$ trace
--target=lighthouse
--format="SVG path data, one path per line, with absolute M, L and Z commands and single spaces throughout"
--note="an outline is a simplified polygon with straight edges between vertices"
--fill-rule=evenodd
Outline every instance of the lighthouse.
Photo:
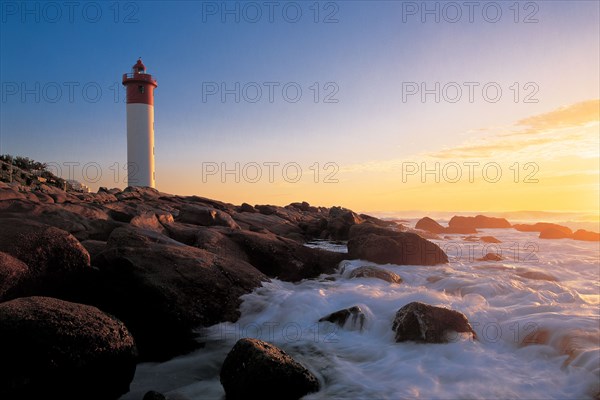
M 132 68 L 132 72 L 124 74 L 122 82 L 126 89 L 127 135 L 127 156 L 128 186 L 146 186 L 154 188 L 155 184 L 154 139 L 154 90 L 157 86 L 157 82 L 146 70 L 145 66 L 140 58 Z

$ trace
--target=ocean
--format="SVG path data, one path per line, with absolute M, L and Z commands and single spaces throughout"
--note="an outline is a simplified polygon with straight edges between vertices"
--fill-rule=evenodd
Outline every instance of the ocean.
M 493 236 L 502 242 L 497 244 L 464 241 L 464 235 L 451 235 L 435 241 L 449 255 L 450 263 L 438 266 L 378 265 L 401 276 L 403 283 L 393 284 L 374 278 L 348 278 L 352 269 L 374 263 L 359 260 L 343 261 L 336 273 L 294 284 L 275 280 L 242 297 L 241 318 L 235 323 L 223 323 L 197 331 L 204 348 L 164 363 L 139 364 L 130 392 L 121 399 L 140 400 L 147 390 L 164 392 L 171 400 L 224 399 L 224 392 L 219 380 L 220 365 L 237 340 L 243 337 L 253 337 L 276 344 L 314 373 L 321 381 L 321 390 L 304 399 L 591 399 L 600 392 L 600 243 L 563 240 L 540 240 L 536 232 L 521 232 L 511 229 L 481 229 L 477 236 Z M 477 334 L 478 340 L 456 335 L 446 344 L 395 343 L 392 322 L 398 309 L 414 300 L 464 312 Z M 363 326 L 349 322 L 343 327 L 318 320 L 331 312 L 358 305 L 367 316 Z M 346 245 L 315 241 L 312 246 L 343 252 Z M 477 261 L 488 252 L 502 254 L 503 261 Z

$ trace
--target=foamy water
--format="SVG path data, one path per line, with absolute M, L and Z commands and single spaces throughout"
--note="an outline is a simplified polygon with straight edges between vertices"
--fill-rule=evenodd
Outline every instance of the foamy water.
M 130 393 L 122 398 L 140 400 L 147 390 L 163 391 L 173 399 L 225 398 L 219 380 L 220 365 L 236 340 L 242 337 L 255 337 L 278 345 L 316 374 L 323 388 L 305 399 L 343 398 L 348 399 L 492 399 L 508 398 L 529 399 L 592 399 L 600 390 L 600 297 L 599 244 L 568 240 L 539 240 L 536 233 L 523 233 L 509 229 L 482 230 L 478 236 L 491 235 L 501 240 L 501 244 L 466 243 L 459 234 L 436 242 L 446 250 L 451 260 L 449 264 L 433 267 L 385 265 L 379 266 L 399 274 L 404 281 L 400 286 L 370 278 L 348 279 L 351 270 L 360 266 L 376 264 L 362 261 L 343 261 L 338 273 L 295 284 L 274 280 L 244 297 L 241 308 L 242 318 L 236 323 L 223 323 L 201 331 L 199 340 L 206 343 L 205 348 L 162 364 L 140 364 Z M 479 340 L 457 337 L 448 344 L 395 343 L 391 325 L 397 309 L 414 300 L 463 311 L 478 334 Z M 350 323 L 343 328 L 318 320 L 332 312 L 357 305 L 368 315 L 363 329 Z M 502 253 L 504 260 L 500 262 L 476 261 L 488 252 Z M 312 245 L 343 252 L 343 245 L 320 242 Z

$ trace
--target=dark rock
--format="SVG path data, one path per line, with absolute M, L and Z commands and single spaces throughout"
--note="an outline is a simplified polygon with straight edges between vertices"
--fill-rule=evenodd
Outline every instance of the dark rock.
M 480 238 L 481 241 L 487 243 L 501 243 L 501 241 L 496 238 L 492 236 L 484 236 Z
M 240 296 L 250 292 L 268 279 L 251 265 L 241 260 L 216 255 L 200 249 L 184 245 L 152 231 L 119 228 L 114 231 L 107 244 L 107 249 L 97 257 L 96 265 L 99 269 L 99 276 L 94 286 L 95 294 L 93 303 L 124 321 L 136 338 L 142 359 L 162 360 L 198 347 L 193 330 L 201 326 L 207 326 L 226 321 L 235 321 L 239 316 Z
M 511 224 L 507 220 L 503 218 L 489 217 L 481 215 L 477 215 L 476 217 L 472 217 L 454 216 L 449 222 L 449 228 L 454 231 L 463 229 L 467 230 L 470 229 L 475 230 L 478 228 L 486 229 L 484 228 L 510 228 Z M 472 232 L 465 232 L 468 233 L 474 233 Z
M 8 399 L 43 398 L 108 400 L 117 398 L 128 391 L 136 369 L 136 350 L 133 338 L 121 322 L 93 307 L 44 297 L 29 297 L 14 300 L 0 304 L 0 352 L 2 359 L 0 366 L 0 397 Z
M 296 203 L 291 203 L 289 206 L 297 209 L 301 211 L 308 212 L 312 210 L 313 209 L 308 202 L 304 202 L 298 203 L 300 202 L 294 202 Z
M 234 220 L 242 227 L 250 230 L 259 231 L 256 229 L 263 229 L 278 235 L 286 235 L 294 233 L 302 234 L 302 231 L 298 224 L 289 221 L 276 214 L 271 214 L 267 215 L 260 213 L 238 213 L 233 216 Z
M 56 297 L 67 300 L 73 300 L 78 299 L 80 294 L 85 292 L 82 282 L 93 270 L 90 265 L 90 256 L 86 249 L 70 234 L 57 228 L 47 227 L 31 233 L 20 235 L 17 239 L 15 249 L 16 256 L 28 266 L 28 272 L 14 289 L 14 297 L 19 297 L 33 295 Z
M 35 233 L 40 230 L 48 228 L 48 226 L 32 220 L 24 218 L 10 218 L 0 217 L 0 251 L 8 253 L 14 256 L 17 256 L 17 247 L 21 244 L 19 240 L 15 240 L 23 235 Z
M 142 400 L 167 400 L 167 398 L 161 393 L 154 391 L 148 391 L 144 396 Z
M 415 229 L 418 229 L 437 234 L 443 233 L 446 229 L 446 228 L 441 225 L 434 220 L 428 217 L 423 217 L 425 218 L 420 219 L 415 226 Z
M 345 254 L 330 252 L 318 249 L 309 248 L 295 241 L 274 235 L 270 233 L 266 234 L 246 231 L 232 231 L 226 234 L 230 239 L 238 245 L 242 253 L 232 253 L 233 256 L 246 260 L 256 268 L 268 276 L 287 281 L 299 281 L 303 279 L 313 278 L 323 273 L 333 273 L 340 261 L 344 260 Z
M 350 230 L 348 245 L 348 257 L 352 259 L 362 259 L 374 262 L 380 264 L 392 263 L 402 265 L 434 265 L 448 262 L 448 257 L 437 245 L 413 233 L 395 231 L 370 224 L 363 224 L 359 225 L 354 225 Z
M 130 222 L 132 226 L 148 230 L 152 230 L 165 235 L 166 231 L 162 224 L 159 221 L 155 213 L 145 213 L 134 217 Z
M 10 297 L 11 293 L 15 290 L 22 281 L 28 276 L 29 270 L 26 264 L 12 256 L 6 253 L 0 252 L 0 302 Z
M 308 394 L 319 390 L 319 382 L 313 374 L 282 350 L 268 343 L 255 339 L 240 339 L 228 354 L 222 366 L 220 374 L 220 380 L 225 390 L 228 400 L 235 399 L 261 398 L 272 399 L 298 399 Z
M 59 274 L 80 271 L 90 267 L 90 255 L 77 239 L 67 232 L 54 227 L 49 227 L 38 231 L 24 234 L 17 238 L 18 244 L 16 249 L 17 257 L 27 264 L 31 273 L 38 276 L 42 275 Z
M 255 209 L 259 211 L 261 214 L 268 215 L 272 215 L 277 213 L 277 208 L 276 206 L 266 205 L 255 205 Z
M 550 223 L 545 223 L 537 223 L 532 225 L 530 224 L 519 224 L 513 225 L 513 228 L 518 231 L 525 232 L 541 232 L 545 230 L 551 229 L 555 229 L 561 231 L 566 234 L 571 235 L 572 231 L 570 228 L 556 224 Z
M 535 280 L 540 280 L 556 282 L 558 279 L 551 275 L 542 272 L 536 271 L 531 271 L 523 270 L 525 271 L 521 271 L 517 272 L 517 275 L 524 278 Z
M 349 276 L 351 278 L 360 278 L 364 277 L 369 278 L 375 278 L 383 280 L 390 283 L 398 284 L 402 283 L 401 277 L 393 272 L 383 269 L 375 267 L 368 266 L 365 266 L 354 269 Z
M 105 250 L 107 242 L 103 241 L 91 240 L 86 240 L 81 243 L 88 252 L 90 256 L 90 261 L 91 265 L 94 265 L 96 257 Z
M 237 223 L 233 220 L 231 216 L 223 211 L 207 207 L 192 205 L 185 205 L 180 208 L 180 213 L 176 220 L 179 222 L 203 226 L 225 226 L 234 229 L 240 229 Z
M 451 336 L 453 332 L 466 333 L 470 333 L 475 340 L 476 335 L 465 315 L 459 312 L 441 307 L 437 307 L 418 302 L 412 302 L 401 308 L 396 314 L 392 328 L 396 333 L 395 338 L 396 342 L 411 341 L 430 343 L 446 343 L 451 340 Z
M 11 188 L 0 188 L 0 201 L 19 199 L 26 199 L 26 195 L 15 190 L 9 189 Z
M 600 241 L 600 233 L 593 232 L 585 230 L 578 230 L 573 234 L 572 238 L 575 240 L 586 241 Z
M 366 318 L 365 314 L 359 306 L 354 306 L 346 309 L 339 310 L 320 319 L 319 318 L 319 322 L 327 321 L 339 325 L 340 327 L 344 327 L 348 321 L 351 328 L 356 328 L 362 332 Z M 350 316 L 351 318 L 349 322 Z
M 327 230 L 330 235 L 330 239 L 335 240 L 348 240 L 350 228 L 354 225 L 360 224 L 365 221 L 355 213 L 349 210 L 339 207 L 333 207 L 330 209 Z
M 570 238 L 573 236 L 572 233 L 569 233 L 564 230 L 555 228 L 549 228 L 540 232 L 539 238 L 542 239 L 561 239 Z
M 241 253 L 240 247 L 226 235 L 229 231 L 225 228 L 219 227 L 197 227 L 196 235 L 196 239 L 193 246 L 206 250 L 212 253 L 225 256 L 229 256 Z
M 392 227 L 400 225 L 395 222 L 396 221 L 384 220 L 364 214 L 359 214 L 359 217 L 365 222 L 369 222 L 369 223 L 384 227 Z
M 240 212 L 252 213 L 256 213 L 257 211 L 253 206 L 247 203 L 243 203 L 240 207 Z
M 491 253 L 487 253 L 484 257 L 477 259 L 477 261 L 499 261 L 503 260 L 503 257 L 500 255 L 496 253 L 490 252 Z

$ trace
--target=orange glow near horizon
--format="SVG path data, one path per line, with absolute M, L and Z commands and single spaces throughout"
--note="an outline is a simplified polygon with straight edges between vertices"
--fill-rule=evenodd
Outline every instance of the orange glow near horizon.
M 509 211 L 530 210 L 568 212 L 574 211 L 598 215 L 599 203 L 599 143 L 600 100 L 589 100 L 523 119 L 497 133 L 484 133 L 483 137 L 442 149 L 431 148 L 429 152 L 399 159 L 377 160 L 362 164 L 342 165 L 335 176 L 337 183 L 324 183 L 324 171 L 319 177 L 319 182 L 315 183 L 314 171 L 303 165 L 303 178 L 294 184 L 283 180 L 279 169 L 272 184 L 266 178 L 254 184 L 242 179 L 237 184 L 232 176 L 226 176 L 224 184 L 217 175 L 203 184 L 199 178 L 197 184 L 191 185 L 185 177 L 164 171 L 175 178 L 159 186 L 162 191 L 181 194 L 195 194 L 237 204 L 243 203 L 284 205 L 297 201 L 307 201 L 312 204 L 325 206 L 340 205 L 354 210 L 388 212 L 403 210 L 444 211 Z

